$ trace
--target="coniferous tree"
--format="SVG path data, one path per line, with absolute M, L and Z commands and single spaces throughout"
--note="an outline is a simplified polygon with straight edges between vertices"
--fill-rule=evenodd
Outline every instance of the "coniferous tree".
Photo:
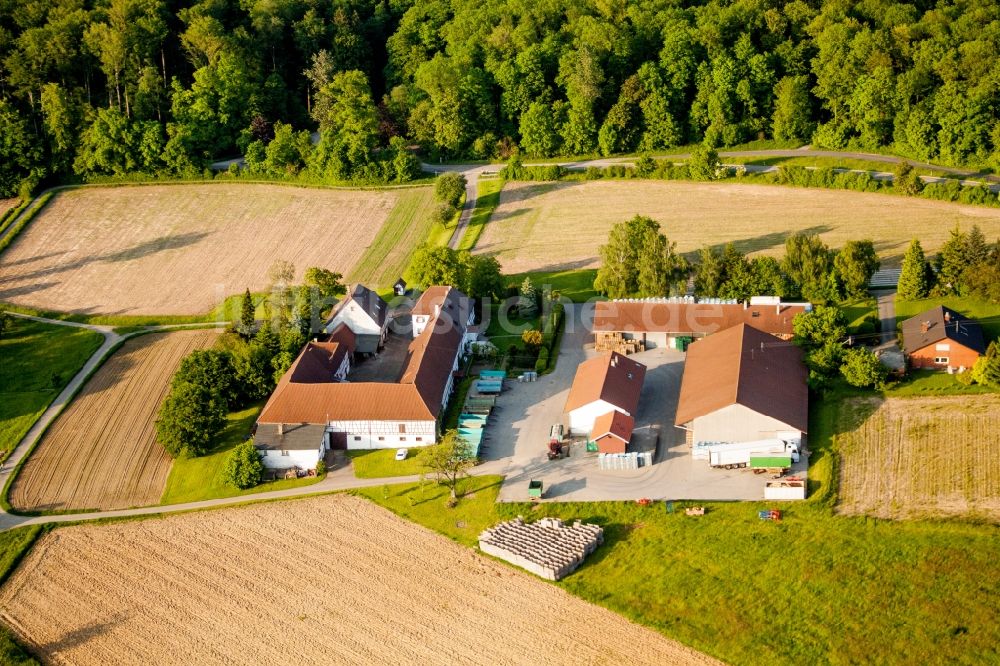
M 898 297 L 905 300 L 913 300 L 927 297 L 931 284 L 930 277 L 930 269 L 919 240 L 914 239 L 907 250 L 902 263 L 901 272 L 897 290 Z

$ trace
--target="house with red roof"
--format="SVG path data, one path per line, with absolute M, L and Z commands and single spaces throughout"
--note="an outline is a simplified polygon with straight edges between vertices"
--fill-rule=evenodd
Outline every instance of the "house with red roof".
M 333 330 L 328 342 L 309 342 L 283 376 L 258 417 L 255 443 L 267 466 L 278 469 L 302 465 L 292 464 L 297 446 L 322 454 L 329 449 L 372 449 L 423 446 L 435 443 L 438 432 L 438 420 L 448 403 L 454 386 L 454 375 L 465 352 L 465 327 L 456 325 L 439 311 L 409 343 L 400 374 L 394 381 L 350 381 L 349 364 L 354 350 L 350 325 L 347 321 Z M 455 301 L 468 298 L 456 290 L 449 297 Z
M 579 365 L 564 408 L 569 424 L 570 433 L 576 435 L 587 435 L 594 441 L 603 441 L 607 450 L 601 452 L 622 452 L 630 439 L 645 377 L 646 369 L 645 365 L 616 352 L 610 352 L 587 360 Z

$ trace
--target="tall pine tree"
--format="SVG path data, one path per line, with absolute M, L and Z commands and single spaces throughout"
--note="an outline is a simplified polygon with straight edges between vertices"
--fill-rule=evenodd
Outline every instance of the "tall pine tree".
M 937 288 L 943 294 L 950 294 L 961 293 L 961 275 L 969 265 L 967 253 L 968 247 L 968 237 L 959 230 L 958 224 L 951 230 L 949 239 L 943 246 L 937 259 L 938 281 Z
M 898 297 L 905 300 L 913 300 L 927 297 L 931 285 L 929 267 L 919 240 L 913 239 L 903 259 L 901 273 L 897 290 Z

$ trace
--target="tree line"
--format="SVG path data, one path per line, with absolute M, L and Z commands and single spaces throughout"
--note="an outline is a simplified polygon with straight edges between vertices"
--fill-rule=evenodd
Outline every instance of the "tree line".
M 571 0 L 460 2 L 453 0 L 200 0 L 3 0 L 0 9 L 0 196 L 44 182 L 136 174 L 196 175 L 218 157 L 246 152 L 249 169 L 258 176 L 381 182 L 411 179 L 420 168 L 406 146 L 419 144 L 431 157 L 508 157 L 519 146 L 528 156 L 653 151 L 699 142 L 718 147 L 765 139 L 831 148 L 890 149 L 909 157 L 955 165 L 997 165 L 1000 136 L 1000 6 L 989 0 L 944 0 L 911 3 L 801 0 L 576 3 Z
M 719 298 L 745 301 L 754 296 L 766 294 L 824 304 L 866 296 L 869 281 L 880 265 L 872 240 L 850 241 L 837 251 L 831 250 L 818 235 L 798 233 L 785 240 L 785 255 L 780 259 L 768 256 L 748 257 L 730 243 L 721 248 L 705 245 L 693 261 L 675 251 L 676 243 L 669 241 L 657 222 L 647 217 L 637 216 L 613 226 L 607 243 L 599 248 L 601 263 L 595 278 L 594 289 L 611 298 L 638 297 L 660 297 L 684 292 L 689 278 L 694 277 L 694 292 L 702 297 Z

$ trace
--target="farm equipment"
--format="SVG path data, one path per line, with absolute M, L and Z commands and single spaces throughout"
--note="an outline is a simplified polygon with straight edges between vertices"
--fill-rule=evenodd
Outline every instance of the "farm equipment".
M 769 520 L 774 522 L 778 522 L 781 520 L 782 514 L 781 510 L 775 509 L 768 510 L 762 510 L 758 512 L 758 516 L 760 520 Z
M 779 478 L 791 467 L 792 461 L 791 456 L 779 456 L 763 455 L 754 453 L 750 455 L 749 466 L 755 474 L 771 473 L 775 475 L 774 478 Z
M 563 451 L 562 444 L 554 441 L 550 441 L 548 445 L 548 450 L 547 454 L 548 460 L 555 460 L 563 457 Z
M 534 501 L 542 499 L 543 495 L 543 482 L 540 480 L 529 480 L 528 495 L 530 500 Z
M 693 507 L 685 508 L 685 516 L 701 516 L 705 515 L 705 507 L 701 506 L 697 507 Z

